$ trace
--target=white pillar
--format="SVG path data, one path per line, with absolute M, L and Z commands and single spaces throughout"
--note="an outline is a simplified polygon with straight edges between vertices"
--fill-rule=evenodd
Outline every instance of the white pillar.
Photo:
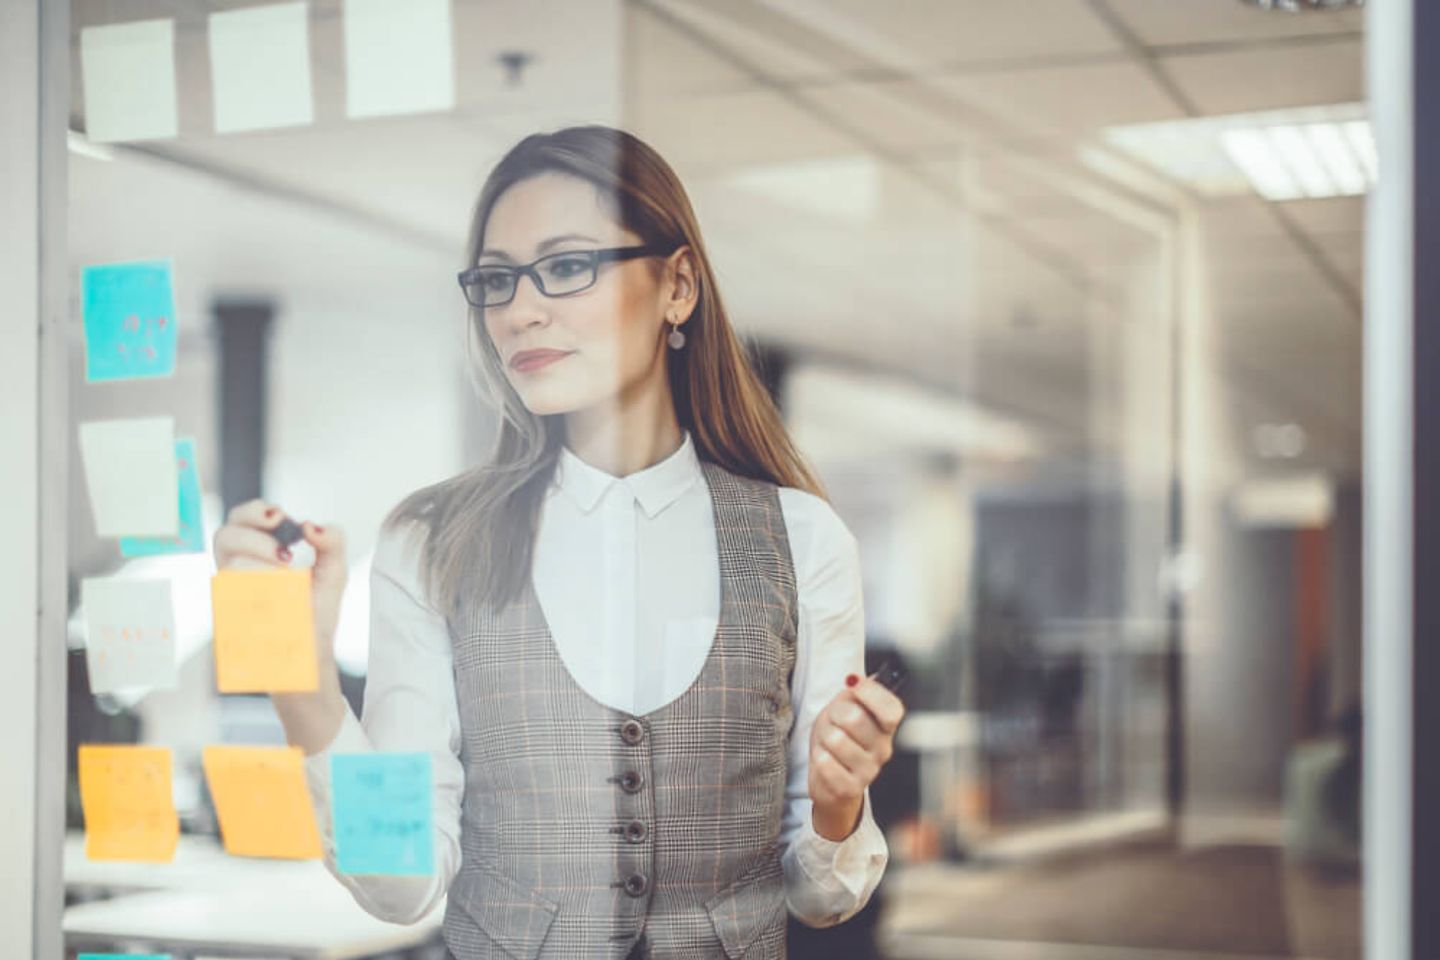
M 0 676 L 0 859 L 0 926 L 5 956 L 47 958 L 62 956 L 61 917 L 64 896 L 61 860 L 65 813 L 66 679 L 65 621 L 67 616 L 65 491 L 68 482 L 65 347 L 68 303 L 65 226 L 69 97 L 69 3 L 44 0 L 0 0 L 0 265 L 5 310 L 0 315 L 5 347 L 0 353 L 0 617 L 5 656 Z
M 1409 960 L 1412 955 L 1412 777 L 1413 511 L 1413 471 L 1414 175 L 1413 0 L 1386 0 L 1368 5 L 1367 88 L 1379 160 L 1378 183 L 1368 203 L 1365 307 L 1364 672 L 1365 676 L 1364 895 L 1365 956 L 1374 960 Z
M 36 822 L 38 635 L 38 448 L 40 343 L 38 153 L 40 0 L 5 0 L 0 3 L 0 149 L 0 290 L 4 290 L 5 309 L 0 314 L 5 349 L 0 350 L 0 475 L 0 635 L 4 641 L 4 669 L 0 671 L 0 784 L 0 905 L 0 926 L 10 955 L 28 957 L 35 954 L 34 830 Z

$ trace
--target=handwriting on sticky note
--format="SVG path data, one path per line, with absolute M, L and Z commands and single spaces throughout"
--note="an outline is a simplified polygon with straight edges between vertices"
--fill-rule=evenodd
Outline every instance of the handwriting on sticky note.
M 234 856 L 312 859 L 321 857 L 321 842 L 303 772 L 301 749 L 293 747 L 240 746 L 207 746 L 202 755 L 204 771 L 217 812 L 224 848 Z
M 433 788 L 431 758 L 428 753 L 370 753 L 362 754 L 336 754 L 331 757 L 331 805 L 337 869 L 349 874 L 428 875 L 433 872 L 432 793 Z
M 109 578 L 86 578 L 81 584 L 81 605 L 84 617 L 87 669 L 92 693 L 111 693 L 133 687 L 172 688 L 176 686 L 175 631 L 171 584 L 169 580 L 113 577 Z
M 212 598 L 217 686 L 221 693 L 288 692 L 316 690 L 319 683 L 311 595 L 311 572 L 307 569 L 242 570 L 220 570 L 212 580 Z
M 206 548 L 202 510 L 202 495 L 193 437 L 175 438 L 175 463 L 178 491 L 178 533 L 172 537 L 120 537 L 120 548 L 123 556 L 135 557 L 182 553 L 204 552 Z
M 87 857 L 93 860 L 114 860 L 167 862 L 173 859 L 179 836 L 178 816 L 173 805 L 171 787 L 171 753 L 168 748 L 130 745 L 81 745 L 78 749 L 78 777 L 85 825 Z
M 169 376 L 175 372 L 177 329 L 171 263 L 167 259 L 91 266 L 82 270 L 82 296 L 86 349 L 86 379 L 91 382 Z

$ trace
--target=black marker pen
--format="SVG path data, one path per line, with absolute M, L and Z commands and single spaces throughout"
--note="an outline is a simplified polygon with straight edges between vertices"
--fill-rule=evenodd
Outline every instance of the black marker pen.
M 282 547 L 288 548 L 295 543 L 305 538 L 301 526 L 286 516 L 276 528 L 270 532 L 279 542 Z
M 873 676 L 874 679 L 896 695 L 908 679 L 908 674 L 897 661 L 885 661 Z

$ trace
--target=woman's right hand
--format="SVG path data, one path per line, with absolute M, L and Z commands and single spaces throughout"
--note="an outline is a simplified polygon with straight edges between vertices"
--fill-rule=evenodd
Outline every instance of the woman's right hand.
M 216 533 L 213 544 L 218 569 L 280 569 L 289 567 L 292 555 L 271 533 L 285 518 L 283 509 L 256 498 L 230 509 L 226 522 Z M 341 600 L 348 576 L 343 532 L 335 525 L 318 526 L 308 521 L 301 524 L 305 540 L 315 549 L 316 558 L 312 573 L 312 604 L 314 613 L 316 650 L 322 672 L 334 666 L 333 647 Z

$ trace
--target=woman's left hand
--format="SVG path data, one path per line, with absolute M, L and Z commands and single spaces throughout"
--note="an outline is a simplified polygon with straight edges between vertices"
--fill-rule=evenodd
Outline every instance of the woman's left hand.
M 816 831 L 828 839 L 841 840 L 848 836 L 858 824 L 863 807 L 864 792 L 893 754 L 893 737 L 905 711 L 902 701 L 872 677 L 861 677 L 856 685 L 843 688 L 819 713 L 811 731 L 807 789 L 813 802 L 812 820 Z

